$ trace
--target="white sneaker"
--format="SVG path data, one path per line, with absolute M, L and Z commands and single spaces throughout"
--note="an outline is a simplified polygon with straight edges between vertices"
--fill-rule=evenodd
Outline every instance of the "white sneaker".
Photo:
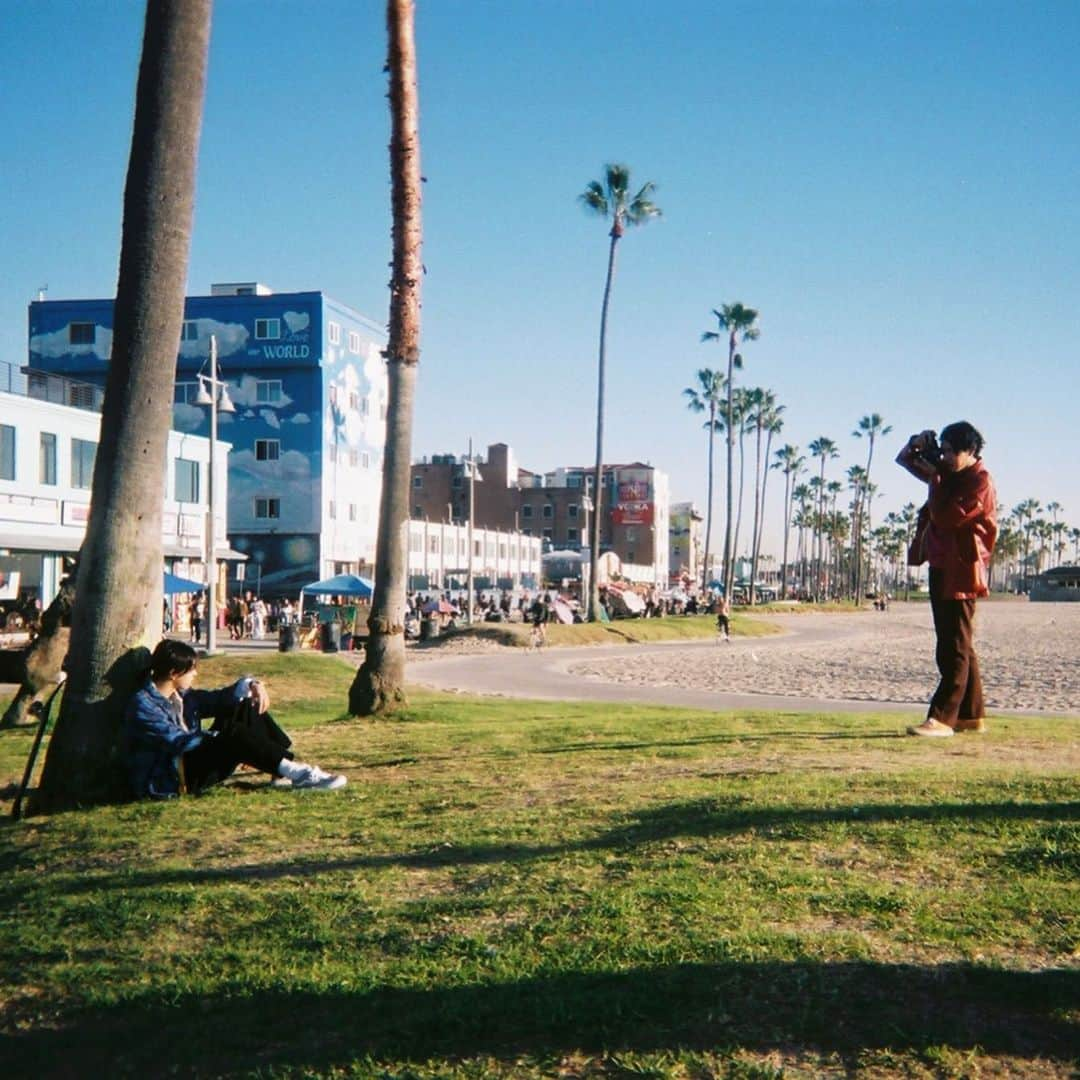
M 305 789 L 336 790 L 347 785 L 347 779 L 344 775 L 327 773 L 317 766 L 311 765 L 304 776 L 292 780 L 292 789 Z
M 919 725 L 910 726 L 906 729 L 908 735 L 938 737 L 949 737 L 954 735 L 953 728 L 933 718 L 929 717 Z

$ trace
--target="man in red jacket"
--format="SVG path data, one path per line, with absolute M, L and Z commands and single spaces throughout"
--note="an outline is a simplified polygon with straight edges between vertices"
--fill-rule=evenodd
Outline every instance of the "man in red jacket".
M 982 682 L 972 640 L 976 598 L 988 595 L 987 572 L 997 533 L 996 496 L 992 479 L 981 459 L 983 437 L 970 423 L 961 420 L 942 429 L 939 448 L 931 430 L 911 437 L 896 459 L 900 465 L 929 485 L 929 500 L 920 512 L 920 523 L 907 561 L 914 566 L 928 560 L 930 593 L 936 639 L 936 663 L 941 676 L 924 722 L 908 728 L 908 734 L 920 736 L 952 736 L 956 731 L 981 732 L 986 731 Z

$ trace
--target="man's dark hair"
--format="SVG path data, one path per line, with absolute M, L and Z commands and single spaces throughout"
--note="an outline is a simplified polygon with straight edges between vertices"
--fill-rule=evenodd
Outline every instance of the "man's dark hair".
M 939 441 L 948 443 L 953 450 L 958 453 L 966 451 L 970 452 L 977 458 L 981 457 L 984 441 L 982 435 L 973 425 L 966 421 L 959 421 L 948 425 L 941 431 Z
M 184 642 L 164 638 L 155 648 L 151 657 L 150 675 L 153 680 L 161 680 L 186 673 L 196 666 L 197 656 L 196 650 Z

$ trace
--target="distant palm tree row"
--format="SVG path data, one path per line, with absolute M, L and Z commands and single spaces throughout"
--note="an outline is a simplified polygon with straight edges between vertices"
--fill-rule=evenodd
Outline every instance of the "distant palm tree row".
M 772 439 L 782 431 L 784 408 L 770 389 L 733 386 L 734 371 L 743 368 L 742 357 L 735 353 L 727 374 L 707 368 L 698 370 L 695 384 L 682 392 L 690 411 L 707 415 L 708 483 L 701 584 L 704 589 L 715 575 L 711 554 L 715 433 L 726 433 L 730 464 L 738 450 L 738 475 L 729 472 L 727 492 L 728 524 L 720 579 L 730 596 L 741 527 L 747 436 L 754 436 L 754 519 L 749 549 L 751 564 L 749 599 L 752 604 L 764 527 L 765 492 L 770 470 L 778 470 L 784 477 L 780 594 L 816 599 L 863 598 L 869 591 L 910 589 L 906 558 L 917 520 L 917 504 L 908 502 L 899 512 L 888 512 L 880 525 L 873 526 L 871 508 L 878 487 L 870 480 L 877 440 L 893 431 L 878 412 L 862 415 L 851 434 L 867 443 L 866 464 L 852 464 L 845 472 L 846 483 L 826 477 L 828 464 L 840 457 L 836 441 L 824 435 L 809 442 L 808 455 L 817 464 L 811 468 L 798 445 L 784 444 L 772 452 Z M 1061 519 L 1062 505 L 1028 498 L 1001 517 L 1001 530 L 991 571 L 993 587 L 1027 591 L 1031 578 L 1045 569 L 1063 564 L 1068 559 L 1080 566 L 1080 530 Z M 723 325 L 737 309 L 757 337 L 756 313 L 738 303 L 713 312 Z M 838 505 L 845 489 L 849 496 L 845 506 Z M 702 340 L 716 340 L 718 335 L 709 331 Z

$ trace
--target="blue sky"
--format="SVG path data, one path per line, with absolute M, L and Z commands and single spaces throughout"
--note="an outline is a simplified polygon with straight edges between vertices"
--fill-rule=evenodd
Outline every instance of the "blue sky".
M 985 432 L 988 462 L 1006 508 L 1027 497 L 1062 503 L 1069 524 L 1080 525 L 1080 472 L 1075 468 L 1080 327 L 1080 74 L 1080 5 L 1063 3 L 682 2 L 668 10 L 640 0 L 420 0 L 418 17 L 425 209 L 424 335 L 413 453 L 418 456 L 507 441 L 527 468 L 591 462 L 594 439 L 596 344 L 607 245 L 605 227 L 574 202 L 607 161 L 627 161 L 636 181 L 655 180 L 664 218 L 632 233 L 621 243 L 609 343 L 607 460 L 647 460 L 671 474 L 673 497 L 705 503 L 705 436 L 680 397 L 700 366 L 721 366 L 724 350 L 699 343 L 715 306 L 738 299 L 761 311 L 761 340 L 746 346 L 743 383 L 771 388 L 786 408 L 782 439 L 803 447 L 822 434 L 840 445 L 830 478 L 865 460 L 866 444 L 850 436 L 860 417 L 876 410 L 895 428 L 875 454 L 876 519 L 922 493 L 890 460 L 908 432 L 967 417 Z M 188 292 L 206 293 L 212 281 L 260 280 L 279 290 L 321 288 L 382 323 L 387 317 L 389 199 L 382 4 L 339 0 L 217 0 Z M 113 294 L 143 6 L 127 0 L 40 0 L 5 11 L 9 49 L 0 104 L 6 188 L 0 250 L 0 359 L 24 362 L 27 303 L 45 283 L 52 299 Z M 777 519 L 781 478 L 773 475 L 770 517 Z

